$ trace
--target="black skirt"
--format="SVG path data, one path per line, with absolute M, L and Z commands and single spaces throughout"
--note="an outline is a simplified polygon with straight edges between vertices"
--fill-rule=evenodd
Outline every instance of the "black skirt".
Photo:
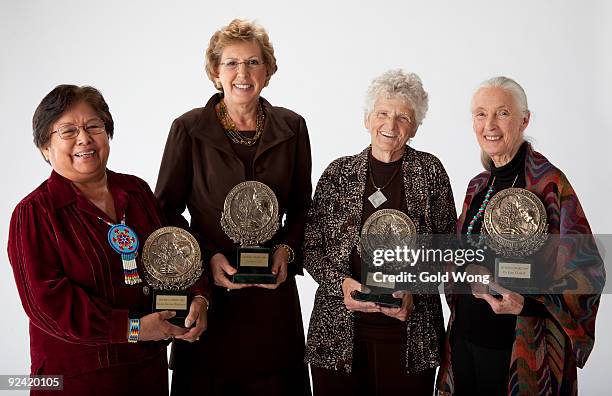
M 297 286 L 294 277 L 290 277 L 275 290 L 252 287 L 229 291 L 215 287 L 208 319 L 208 328 L 194 344 L 175 340 L 171 365 L 173 370 L 172 395 L 221 395 L 234 394 L 249 395 L 272 394 L 310 395 L 309 375 L 304 359 L 305 348 L 303 327 Z

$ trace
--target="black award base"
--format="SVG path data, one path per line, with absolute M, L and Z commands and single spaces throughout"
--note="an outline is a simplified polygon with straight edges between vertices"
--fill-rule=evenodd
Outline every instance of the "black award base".
M 249 247 L 240 247 L 236 249 L 234 265 L 237 271 L 232 278 L 232 283 L 243 284 L 272 284 L 276 283 L 276 275 L 272 274 L 271 270 L 272 264 L 272 253 L 270 248 L 247 246 Z
M 390 294 L 384 294 L 364 293 L 355 291 L 352 295 L 353 299 L 364 302 L 373 302 L 380 306 L 394 308 L 400 308 L 402 304 L 402 299 L 394 297 Z
M 181 327 L 185 327 L 184 323 L 189 311 L 191 299 L 187 291 L 176 291 L 154 290 L 153 293 L 153 311 L 156 312 L 167 310 L 176 312 L 176 315 L 168 320 L 172 324 Z

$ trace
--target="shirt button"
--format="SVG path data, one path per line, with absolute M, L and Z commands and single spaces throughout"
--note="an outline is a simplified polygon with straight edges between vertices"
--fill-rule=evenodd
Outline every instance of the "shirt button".
M 144 286 L 142 289 L 144 295 L 149 295 L 150 291 L 149 287 L 148 286 Z

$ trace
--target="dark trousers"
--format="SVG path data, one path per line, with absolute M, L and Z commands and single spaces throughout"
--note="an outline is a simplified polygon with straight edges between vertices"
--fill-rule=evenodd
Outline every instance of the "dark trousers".
M 508 376 L 511 357 L 511 349 L 496 349 L 479 346 L 460 336 L 454 336 L 451 347 L 451 357 L 454 382 L 455 388 L 454 396 L 506 396 L 508 393 L 507 389 L 509 380 Z
M 286 369 L 280 368 L 276 371 L 266 373 L 248 374 L 248 369 L 243 368 L 237 369 L 233 372 L 220 373 L 196 366 L 191 369 L 184 367 L 174 369 L 172 373 L 172 379 L 171 396 L 222 396 L 229 395 L 252 396 L 287 396 L 291 395 L 302 396 L 310 395 L 310 386 L 307 382 L 309 378 L 304 365 L 299 367 L 293 367 Z
M 429 396 L 433 395 L 435 368 L 412 374 L 406 374 L 406 344 L 357 341 L 354 350 L 352 370 L 350 374 L 341 371 L 331 370 L 311 366 L 311 371 L 313 383 L 314 396 L 341 395 L 364 396 L 396 396 L 400 395 L 413 396 Z

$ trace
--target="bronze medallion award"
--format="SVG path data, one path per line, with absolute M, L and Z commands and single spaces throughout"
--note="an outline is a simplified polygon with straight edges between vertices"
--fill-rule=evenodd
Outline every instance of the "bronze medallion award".
M 393 209 L 383 209 L 375 212 L 367 219 L 362 229 L 360 239 L 360 253 L 362 257 L 362 269 L 361 282 L 369 289 L 370 293 L 354 293 L 353 298 L 362 301 L 372 301 L 383 306 L 400 307 L 402 300 L 392 296 L 392 292 L 395 288 L 395 281 L 389 279 L 385 276 L 396 274 L 404 268 L 406 263 L 400 263 L 386 262 L 380 266 L 374 263 L 375 252 L 383 250 L 394 250 L 398 247 L 411 247 L 416 239 L 416 228 L 414 222 L 403 212 Z
M 201 254 L 199 246 L 195 238 L 188 232 L 183 229 L 175 227 L 164 227 L 152 233 L 147 239 L 143 248 L 143 254 L 142 258 L 145 270 L 145 277 L 150 286 L 154 289 L 153 296 L 153 311 L 160 311 L 167 310 L 176 311 L 176 316 L 170 319 L 170 322 L 178 326 L 184 326 L 184 321 L 189 311 L 191 297 L 187 289 L 197 281 L 202 272 Z
M 235 254 L 229 258 L 230 263 L 237 269 L 237 273 L 233 275 L 232 282 L 244 284 L 272 284 L 276 282 L 276 275 L 271 273 L 272 253 L 271 248 L 259 246 L 272 238 L 279 228 L 279 205 L 273 190 L 263 183 L 255 181 L 246 181 L 235 186 L 228 194 L 225 200 L 221 222 L 222 230 L 239 246 L 235 248 Z
M 504 287 L 517 291 L 527 292 L 535 288 L 537 282 L 534 271 L 534 261 L 531 256 L 535 253 L 545 244 L 548 235 L 547 215 L 543 204 L 535 194 L 525 189 L 519 188 L 509 188 L 501 191 L 492 197 L 484 212 L 483 229 L 487 244 L 491 248 L 501 257 L 496 257 L 495 268 L 495 282 Z

